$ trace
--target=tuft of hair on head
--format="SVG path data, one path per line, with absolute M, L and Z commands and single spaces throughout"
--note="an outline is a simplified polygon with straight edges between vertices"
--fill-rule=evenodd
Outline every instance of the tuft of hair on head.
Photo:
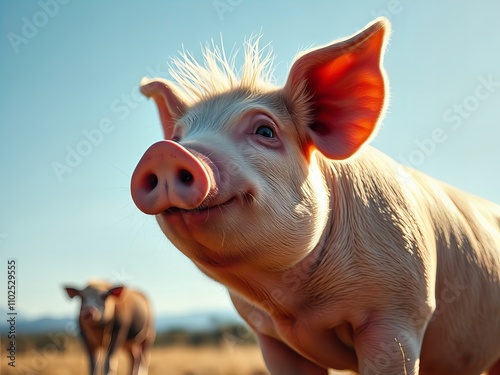
M 88 280 L 87 284 L 92 287 L 96 289 L 102 290 L 106 290 L 110 288 L 111 288 L 111 284 L 107 281 L 100 279 L 96 278 L 92 278 Z
M 261 48 L 259 44 L 262 34 L 252 36 L 244 42 L 244 62 L 242 68 L 238 70 L 235 65 L 239 50 L 233 51 L 227 56 L 222 39 L 219 47 L 213 40 L 202 47 L 203 63 L 196 61 L 192 54 L 183 49 L 179 53 L 180 57 L 172 57 L 169 66 L 169 73 L 191 102 L 195 102 L 212 96 L 234 90 L 260 91 L 275 88 L 273 75 L 275 57 L 269 44 Z

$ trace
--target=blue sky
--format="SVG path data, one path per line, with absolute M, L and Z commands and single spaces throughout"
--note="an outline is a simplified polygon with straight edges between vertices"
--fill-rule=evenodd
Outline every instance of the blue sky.
M 489 0 L 456 2 L 447 0 L 313 1 L 204 0 L 194 1 L 112 1 L 43 0 L 39 1 L 0 1 L 0 279 L 6 280 L 8 258 L 17 261 L 17 308 L 29 317 L 44 315 L 64 316 L 76 310 L 76 304 L 67 299 L 62 290 L 64 282 L 82 286 L 89 277 L 102 277 L 117 283 L 123 281 L 148 292 L 158 313 L 232 308 L 224 288 L 204 276 L 163 237 L 154 219 L 141 213 L 133 204 L 128 190 L 131 172 L 147 147 L 162 137 L 155 106 L 137 94 L 141 76 L 168 76 L 167 60 L 184 48 L 199 57 L 200 45 L 222 36 L 227 50 L 241 47 L 245 37 L 261 32 L 263 44 L 271 43 L 277 58 L 276 81 L 283 85 L 292 58 L 299 51 L 350 35 L 379 15 L 389 16 L 393 31 L 384 61 L 391 83 L 391 103 L 381 129 L 373 145 L 398 160 L 470 192 L 500 203 L 500 65 L 499 24 L 500 2 Z M 0 284 L 0 310 L 7 296 L 4 280 Z

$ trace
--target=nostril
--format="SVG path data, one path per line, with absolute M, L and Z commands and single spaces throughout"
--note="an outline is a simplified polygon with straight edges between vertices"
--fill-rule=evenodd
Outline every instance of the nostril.
M 178 172 L 178 177 L 181 182 L 185 185 L 189 186 L 190 185 L 194 182 L 194 176 L 188 171 L 184 169 L 180 169 Z
M 158 177 L 154 174 L 148 174 L 146 178 L 146 186 L 149 191 L 150 191 L 154 190 L 158 183 Z

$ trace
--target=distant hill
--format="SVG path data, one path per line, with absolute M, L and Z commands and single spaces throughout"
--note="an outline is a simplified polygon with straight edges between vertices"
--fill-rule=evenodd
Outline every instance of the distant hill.
M 156 326 L 157 332 L 161 332 L 176 329 L 180 329 L 188 331 L 205 331 L 221 326 L 239 323 L 243 322 L 236 312 L 224 310 L 219 311 L 197 312 L 182 314 L 169 314 L 161 315 L 156 317 Z M 58 332 L 68 330 L 79 330 L 76 326 L 77 321 L 77 317 L 69 317 L 59 318 L 43 317 L 35 319 L 28 319 L 24 318 L 22 313 L 16 314 L 16 330 L 18 334 L 28 334 L 50 332 Z M 0 310 L 0 315 L 2 318 L 0 321 L 0 332 L 3 337 L 9 328 L 7 321 L 8 316 L 6 310 Z
M 236 312 L 223 310 L 225 311 L 195 312 L 186 314 L 164 315 L 156 318 L 156 327 L 158 332 L 180 328 L 189 331 L 197 331 L 213 329 L 215 327 L 219 327 L 225 325 L 239 323 L 243 323 L 242 319 Z

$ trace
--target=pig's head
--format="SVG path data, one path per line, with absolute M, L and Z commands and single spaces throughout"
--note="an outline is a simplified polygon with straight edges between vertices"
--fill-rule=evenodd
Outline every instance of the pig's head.
M 119 299 L 124 290 L 124 286 L 112 286 L 106 283 L 100 282 L 91 282 L 88 286 L 81 290 L 71 287 L 65 287 L 66 292 L 70 298 L 79 297 L 81 298 L 81 302 L 80 317 L 84 322 L 92 324 L 100 324 L 105 323 L 111 320 L 113 316 L 116 299 Z
M 379 19 L 354 36 L 302 54 L 294 61 L 284 87 L 274 87 L 264 80 L 266 60 L 258 61 L 262 54 L 255 45 L 249 45 L 245 53 L 246 60 L 241 79 L 237 79 L 222 52 L 206 51 L 204 67 L 187 58 L 183 61 L 178 60 L 173 75 L 178 84 L 161 79 L 143 80 L 141 90 L 147 96 L 153 98 L 158 108 L 165 138 L 150 147 L 139 162 L 131 181 L 132 198 L 139 209 L 146 213 L 155 215 L 163 231 L 173 244 L 199 265 L 228 266 L 241 262 L 259 267 L 284 269 L 303 259 L 320 241 L 329 220 L 331 205 L 331 160 L 340 161 L 350 158 L 372 137 L 385 108 L 386 80 L 382 65 L 382 58 L 389 27 L 386 20 Z

